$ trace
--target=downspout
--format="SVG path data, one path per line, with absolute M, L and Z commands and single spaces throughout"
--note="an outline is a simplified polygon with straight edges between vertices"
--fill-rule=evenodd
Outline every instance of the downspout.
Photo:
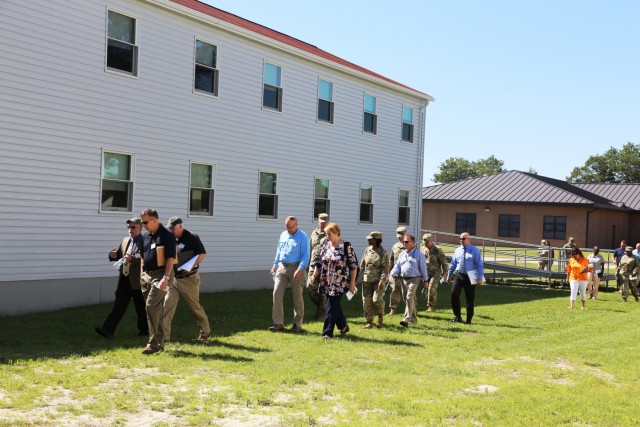
M 589 222 L 590 216 L 590 214 L 596 211 L 597 211 L 597 207 L 594 207 L 591 211 L 587 211 L 586 220 L 586 228 L 585 243 L 585 247 L 589 247 L 593 245 L 588 245 L 589 241 L 589 226 L 590 220 Z
M 425 131 L 426 127 L 425 123 L 426 115 L 426 111 L 429 101 L 425 101 L 420 108 L 421 124 L 420 138 L 418 150 L 417 179 L 418 187 L 417 185 L 416 200 L 416 220 L 417 224 L 415 235 L 417 240 L 421 240 L 422 222 L 422 198 L 424 158 L 425 136 Z

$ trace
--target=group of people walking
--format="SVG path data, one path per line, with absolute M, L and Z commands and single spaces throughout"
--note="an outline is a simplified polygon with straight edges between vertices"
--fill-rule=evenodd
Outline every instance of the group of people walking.
M 198 235 L 185 230 L 181 217 L 173 217 L 168 220 L 166 227 L 160 223 L 156 209 L 145 209 L 140 216 L 127 220 L 128 235 L 121 242 L 119 246 L 112 249 L 108 254 L 109 260 L 115 261 L 119 269 L 119 279 L 116 291 L 116 298 L 112 309 L 101 327 L 95 327 L 95 332 L 106 338 L 112 337 L 131 300 L 133 300 L 137 316 L 138 336 L 148 336 L 148 343 L 141 353 L 151 354 L 164 350 L 164 343 L 171 339 L 171 325 L 180 297 L 184 299 L 195 318 L 199 328 L 198 342 L 204 342 L 209 338 L 211 331 L 207 315 L 199 300 L 200 286 L 199 265 L 206 256 L 206 251 Z M 147 234 L 142 235 L 142 227 L 146 228 Z
M 288 284 L 292 287 L 294 314 L 291 332 L 302 332 L 304 306 L 303 289 L 306 284 L 311 301 L 316 305 L 315 318 L 320 319 L 324 316 L 322 339 L 333 339 L 336 328 L 340 337 L 350 330 L 341 306 L 342 295 L 350 299 L 357 291 L 356 283 L 361 283 L 365 329 L 384 327 L 384 297 L 386 288 L 391 286 L 389 315 L 396 315 L 401 300 L 405 306 L 403 318 L 399 323 L 404 327 L 417 323 L 417 294 L 421 284 L 427 299 L 427 312 L 434 312 L 436 308 L 438 285 L 443 281 L 453 280 L 451 298 L 454 317 L 451 321 L 470 324 L 474 314 L 475 285 L 483 282 L 484 270 L 480 251 L 472 245 L 468 232 L 460 235 L 460 245 L 454 253 L 449 268 L 443 251 L 433 243 L 431 233 L 423 234 L 423 249 L 417 249 L 415 237 L 406 231 L 406 227 L 398 227 L 396 233 L 398 240 L 388 254 L 382 246 L 382 233 L 374 230 L 366 236 L 368 244 L 359 263 L 351 242 L 342 239 L 340 225 L 329 222 L 328 215 L 323 213 L 318 216 L 318 228 L 313 231 L 310 238 L 299 228 L 297 219 L 292 216 L 285 218 L 285 229 L 280 236 L 271 272 L 274 282 L 271 332 L 284 331 L 283 296 Z M 461 318 L 460 295 L 464 289 L 466 300 L 466 322 Z
M 342 239 L 340 225 L 330 222 L 327 213 L 318 215 L 318 226 L 309 236 L 299 228 L 297 219 L 291 215 L 285 219 L 285 229 L 280 235 L 271 272 L 273 280 L 272 332 L 284 331 L 283 301 L 286 288 L 291 285 L 293 297 L 293 317 L 292 332 L 301 332 L 304 316 L 304 289 L 306 285 L 310 299 L 316 307 L 314 318 L 324 321 L 322 339 L 333 339 L 336 327 L 340 336 L 348 333 L 350 329 L 341 306 L 342 295 L 350 299 L 357 293 L 357 283 L 362 285 L 362 299 L 365 329 L 382 328 L 385 324 L 385 294 L 390 291 L 388 316 L 396 315 L 402 301 L 405 307 L 400 325 L 407 328 L 417 322 L 417 296 L 420 289 L 426 298 L 428 312 L 435 312 L 440 282 L 451 282 L 451 305 L 454 315 L 450 322 L 471 324 L 474 316 L 475 286 L 484 281 L 484 268 L 480 250 L 471 243 L 471 236 L 467 232 L 460 234 L 460 245 L 455 249 L 449 265 L 443 251 L 435 245 L 430 233 L 423 234 L 423 247 L 418 248 L 415 237 L 403 227 L 396 228 L 397 240 L 388 254 L 382 245 L 382 232 L 372 231 L 366 237 L 368 245 L 359 262 L 351 242 Z M 193 314 L 199 329 L 196 342 L 206 342 L 211 333 L 208 317 L 199 301 L 200 283 L 198 267 L 206 256 L 206 251 L 198 235 L 186 230 L 181 218 L 172 216 L 163 227 L 155 209 L 145 209 L 140 216 L 126 220 L 128 234 L 107 256 L 119 269 L 119 279 L 113 308 L 101 326 L 94 330 L 106 339 L 112 337 L 131 300 L 133 300 L 137 316 L 137 336 L 148 336 L 148 342 L 142 353 L 151 354 L 164 350 L 164 344 L 171 339 L 171 325 L 180 298 L 184 299 Z M 571 238 L 561 250 L 567 273 L 566 281 L 570 286 L 570 308 L 574 307 L 579 293 L 582 309 L 586 309 L 587 291 L 591 299 L 598 299 L 599 281 L 603 274 L 605 261 L 596 245 L 592 254 L 586 258 Z M 618 284 L 623 300 L 627 300 L 629 293 L 638 301 L 637 281 L 640 270 L 640 243 L 635 251 L 622 240 L 620 247 L 614 251 Z M 540 268 L 551 269 L 552 249 L 548 241 L 542 240 Z M 460 295 L 464 291 L 466 301 L 466 319 L 462 319 Z M 143 226 L 148 233 L 142 235 Z

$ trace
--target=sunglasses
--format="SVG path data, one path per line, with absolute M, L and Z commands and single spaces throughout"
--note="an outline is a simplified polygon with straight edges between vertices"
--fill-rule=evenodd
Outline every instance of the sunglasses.
M 413 241 L 407 240 L 409 241 L 404 241 L 401 243 L 406 244 L 411 242 Z

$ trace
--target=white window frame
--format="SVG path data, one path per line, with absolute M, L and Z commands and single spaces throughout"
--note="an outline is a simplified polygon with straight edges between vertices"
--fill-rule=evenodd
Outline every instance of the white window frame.
M 318 97 L 317 106 L 316 122 L 324 124 L 334 124 L 335 102 L 334 100 L 335 96 L 335 83 L 332 81 L 325 78 L 319 77 L 317 84 L 317 99 Z M 322 81 L 331 84 L 331 99 L 329 100 L 320 97 L 320 82 Z M 321 101 L 329 102 L 329 120 L 324 120 L 319 117 L 320 111 L 320 105 Z
M 415 108 L 404 105 L 402 106 L 401 115 L 401 121 L 402 125 L 401 130 L 401 141 L 405 143 L 413 143 L 414 137 L 414 128 L 413 119 L 414 113 L 414 109 Z M 404 112 L 405 108 L 411 110 L 411 122 L 409 123 L 404 121 Z M 409 130 L 410 134 L 409 136 L 409 140 L 405 140 L 404 137 L 404 125 L 406 124 L 410 126 Z
M 273 61 L 269 61 L 265 59 L 263 62 L 262 77 L 262 92 L 261 97 L 262 101 L 261 106 L 262 110 L 281 113 L 283 110 L 283 93 L 284 71 L 284 66 Z M 274 86 L 270 84 L 265 83 L 265 64 L 269 64 L 280 68 L 280 86 Z M 264 93 L 265 91 L 265 85 L 269 85 L 271 87 L 276 87 L 278 95 L 278 103 L 277 108 L 273 108 L 265 105 Z
M 139 74 L 139 56 L 140 34 L 140 18 L 137 16 L 127 12 L 114 8 L 107 7 L 105 14 L 105 53 L 104 68 L 105 72 L 113 73 L 120 76 L 124 76 L 137 79 Z M 108 67 L 109 30 L 109 13 L 110 11 L 130 18 L 135 20 L 135 43 L 132 45 L 134 49 L 133 68 L 133 72 L 129 72 L 115 68 Z M 127 43 L 116 39 L 115 40 L 122 43 Z
M 400 188 L 398 191 L 398 217 L 397 219 L 398 225 L 408 226 L 411 222 L 411 207 L 410 209 L 411 203 L 410 199 L 411 195 L 410 190 Z M 400 205 L 401 197 L 401 192 L 406 192 L 407 200 L 407 205 Z M 400 222 L 401 214 L 401 209 L 406 209 L 407 222 Z
M 259 170 L 258 179 L 258 191 L 257 208 L 256 215 L 259 220 L 277 220 L 279 215 L 279 192 L 280 176 L 278 172 L 267 170 Z M 275 198 L 274 209 L 275 211 L 273 216 L 260 215 L 260 196 L 264 194 L 276 197 Z M 275 174 L 276 178 L 275 194 L 265 193 L 260 193 L 261 176 L 263 173 L 268 174 Z
M 378 97 L 374 95 L 367 93 L 363 93 L 363 115 L 362 132 L 367 135 L 371 135 L 373 136 L 377 135 L 378 118 L 377 109 L 377 105 Z M 368 132 L 370 131 L 365 130 L 365 118 L 367 114 L 371 114 L 373 117 L 373 128 L 374 126 L 373 132 Z M 366 97 L 371 97 L 375 99 L 374 113 L 366 112 Z
M 100 193 L 99 213 L 133 213 L 134 197 L 135 171 L 135 153 L 127 152 L 116 150 L 102 149 L 101 152 L 100 185 Z M 128 191 L 128 206 L 125 208 L 104 208 L 103 206 L 102 197 L 105 179 L 106 181 L 121 182 L 127 182 Z M 130 175 L 128 180 L 110 180 L 104 178 L 105 168 L 104 166 L 105 162 L 105 153 L 114 154 L 129 156 L 129 169 Z
M 190 161 L 189 166 L 189 175 L 188 216 L 211 217 L 214 215 L 215 201 L 215 187 L 216 165 L 214 164 L 196 161 Z M 192 186 L 192 173 L 194 164 L 198 165 L 211 167 L 211 187 L 209 188 Z M 192 192 L 194 189 L 204 191 L 209 191 L 210 195 L 209 208 L 209 212 L 193 211 L 192 208 Z
M 193 76 L 192 92 L 195 94 L 217 99 L 219 95 L 220 55 L 220 47 L 218 44 L 204 38 L 195 36 L 194 38 L 193 63 L 193 71 L 192 78 Z M 199 66 L 204 67 L 214 71 L 214 92 L 210 92 L 202 90 L 196 88 L 196 68 Z M 216 49 L 215 62 L 216 66 L 213 68 L 207 65 L 197 63 L 197 45 L 198 41 L 214 46 Z
M 359 224 L 370 225 L 374 225 L 374 207 L 375 203 L 374 194 L 375 186 L 371 184 L 364 183 L 360 183 L 359 190 Z M 370 203 L 362 203 L 362 193 L 363 187 L 371 187 L 371 199 Z M 364 204 L 369 205 L 370 217 L 371 221 L 362 221 L 362 205 Z
M 331 202 L 331 194 L 332 180 L 328 178 L 315 176 L 313 183 L 314 189 L 313 196 L 314 194 L 313 201 L 313 207 L 312 211 L 313 217 L 312 222 L 317 221 L 318 213 L 327 213 L 330 218 Z M 324 180 L 328 181 L 327 197 L 326 199 L 322 198 L 318 198 L 316 194 L 316 180 Z M 316 200 L 322 200 L 326 201 L 326 205 L 328 206 L 328 209 L 322 212 L 316 213 L 315 209 L 316 207 Z

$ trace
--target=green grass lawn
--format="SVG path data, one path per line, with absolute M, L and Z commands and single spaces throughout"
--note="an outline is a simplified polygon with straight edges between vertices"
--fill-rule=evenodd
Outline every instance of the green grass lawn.
M 110 341 L 95 334 L 92 328 L 102 322 L 111 305 L 83 307 L 42 314 L 0 318 L 0 426 L 99 425 L 342 426 L 553 426 L 557 425 L 612 426 L 637 425 L 640 370 L 638 354 L 640 303 L 623 302 L 617 292 L 601 292 L 599 301 L 588 301 L 588 310 L 570 309 L 567 290 L 483 285 L 476 292 L 476 315 L 473 325 L 452 324 L 447 284 L 441 286 L 438 312 L 426 316 L 424 299 L 420 296 L 419 325 L 404 329 L 398 324 L 401 316 L 385 317 L 387 326 L 381 330 L 364 330 L 360 297 L 344 304 L 351 331 L 346 337 L 327 341 L 320 339 L 321 323 L 308 320 L 314 309 L 307 299 L 305 333 L 270 333 L 271 291 L 238 292 L 203 295 L 202 301 L 212 321 L 214 339 L 202 346 L 192 342 L 198 330 L 182 302 L 174 320 L 173 339 L 164 352 L 149 356 L 140 354 L 146 339 L 131 337 L 135 333 L 133 306 Z M 291 291 L 285 297 L 287 318 L 291 319 Z

